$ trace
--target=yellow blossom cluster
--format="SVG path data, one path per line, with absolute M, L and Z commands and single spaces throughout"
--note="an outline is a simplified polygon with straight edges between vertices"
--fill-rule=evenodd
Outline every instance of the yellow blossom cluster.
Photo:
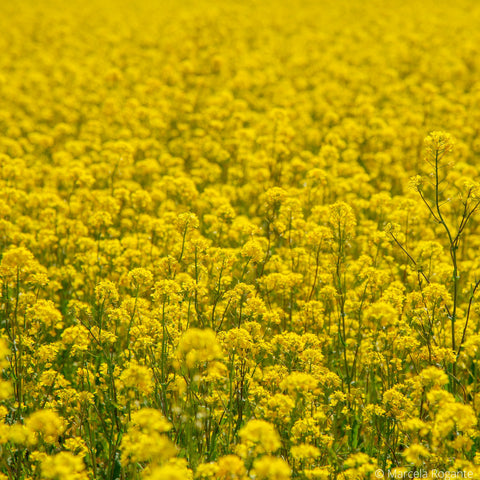
M 0 1 L 0 474 L 0 480 L 206 480 L 369 479 L 449 472 L 463 478 L 480 478 L 480 211 L 480 3 L 474 0 L 290 0 L 182 0 L 46 0 Z

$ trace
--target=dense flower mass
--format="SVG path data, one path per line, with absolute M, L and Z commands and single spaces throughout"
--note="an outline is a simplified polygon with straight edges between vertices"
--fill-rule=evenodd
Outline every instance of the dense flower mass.
M 448 472 L 462 478 L 480 478 L 480 307 L 480 182 L 480 3 L 473 0 L 373 0 L 209 1 L 132 0 L 0 1 L 0 480 L 248 480 L 401 478 L 418 473 Z

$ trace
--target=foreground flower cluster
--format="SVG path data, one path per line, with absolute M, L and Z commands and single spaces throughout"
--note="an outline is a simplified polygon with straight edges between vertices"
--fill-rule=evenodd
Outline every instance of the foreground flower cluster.
M 0 480 L 201 480 L 368 479 L 424 471 L 449 471 L 480 479 L 480 321 L 477 297 L 480 275 L 479 183 L 480 130 L 479 35 L 480 5 L 473 0 L 379 1 L 322 0 L 193 2 L 88 0 L 36 2 L 32 1 L 0 3 L 0 283 Z

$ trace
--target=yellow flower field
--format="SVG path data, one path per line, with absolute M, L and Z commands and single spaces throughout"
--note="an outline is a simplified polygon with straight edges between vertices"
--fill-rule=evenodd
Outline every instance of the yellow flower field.
M 0 8 L 0 480 L 246 480 L 424 478 L 480 478 L 480 182 L 480 3 L 474 0 L 263 0 L 225 1 L 117 0 L 4 0 Z

